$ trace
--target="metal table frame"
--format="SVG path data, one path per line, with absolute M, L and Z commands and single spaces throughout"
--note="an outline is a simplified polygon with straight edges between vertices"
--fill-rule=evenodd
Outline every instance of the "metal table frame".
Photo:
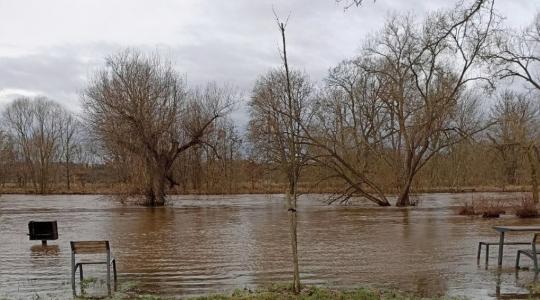
M 500 234 L 499 244 L 498 263 L 498 267 L 502 266 L 503 251 L 505 234 L 507 232 L 539 232 L 540 234 L 540 226 L 496 226 L 492 227 Z

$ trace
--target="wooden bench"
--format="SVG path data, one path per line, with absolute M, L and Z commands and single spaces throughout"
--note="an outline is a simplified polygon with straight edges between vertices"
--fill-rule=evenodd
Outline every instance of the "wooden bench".
M 108 295 L 111 296 L 111 264 L 113 269 L 115 288 L 116 289 L 117 278 L 116 265 L 115 259 L 111 255 L 109 241 L 71 241 L 71 277 L 73 293 L 76 297 L 75 276 L 78 268 L 80 272 L 80 281 L 83 282 L 83 265 L 105 264 L 107 267 L 107 281 Z M 76 255 L 80 255 L 82 254 L 106 254 L 105 260 L 101 260 L 84 262 L 76 262 Z
M 488 265 L 489 255 L 489 246 L 495 245 L 498 246 L 500 242 L 479 242 L 478 246 L 477 257 L 477 261 L 479 264 L 481 254 L 481 250 L 482 246 L 485 246 L 485 264 Z M 528 242 L 505 242 L 502 244 L 507 245 L 530 245 L 530 243 Z

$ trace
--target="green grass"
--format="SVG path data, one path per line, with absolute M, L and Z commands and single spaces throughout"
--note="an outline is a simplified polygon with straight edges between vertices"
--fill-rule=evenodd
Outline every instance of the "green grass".
M 256 290 L 250 290 L 246 289 L 242 290 L 238 289 L 231 294 L 227 295 L 221 294 L 212 295 L 194 298 L 191 300 L 269 300 L 273 299 L 286 300 L 324 300 L 328 299 L 349 300 L 406 300 L 426 299 L 411 294 L 389 290 L 385 290 L 362 288 L 347 290 L 341 290 L 317 287 L 312 286 L 303 288 L 300 294 L 293 294 L 290 286 L 282 285 L 274 285 L 269 287 Z
M 128 281 L 119 284 L 118 289 L 115 293 L 113 293 L 112 297 L 106 299 L 117 300 L 129 299 L 152 300 L 164 300 L 170 298 L 165 298 L 155 295 L 149 294 L 146 292 L 139 289 L 137 282 Z
M 360 288 L 345 290 L 311 286 L 305 286 L 299 294 L 293 294 L 290 284 L 275 284 L 266 287 L 253 290 L 249 289 L 238 289 L 231 293 L 225 294 L 214 294 L 200 297 L 188 298 L 192 300 L 298 300 L 398 300 L 442 299 L 459 299 L 457 298 L 423 298 L 413 294 L 386 289 L 364 288 Z M 79 295 L 78 300 L 85 299 L 105 299 L 114 300 L 129 299 L 152 300 L 163 300 L 174 299 L 150 294 L 147 291 L 141 290 L 136 282 L 124 282 L 119 284 L 117 291 L 113 293 L 112 297 L 105 298 L 86 294 Z M 103 283 L 93 278 L 84 279 L 82 284 L 85 288 L 97 286 L 101 286 Z M 50 298 L 37 296 L 32 299 L 54 299 Z

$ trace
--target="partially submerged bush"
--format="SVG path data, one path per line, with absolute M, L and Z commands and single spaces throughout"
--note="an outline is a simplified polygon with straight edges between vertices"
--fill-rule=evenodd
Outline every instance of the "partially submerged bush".
M 480 214 L 475 210 L 474 202 L 465 202 L 463 206 L 459 208 L 458 213 L 460 215 L 476 215 Z
M 496 218 L 500 217 L 501 214 L 505 214 L 505 210 L 502 207 L 490 206 L 483 211 L 482 216 L 484 218 Z
M 515 215 L 521 218 L 531 218 L 538 217 L 539 215 L 538 209 L 536 205 L 533 200 L 529 198 L 524 198 L 526 199 L 522 199 L 521 203 L 517 206 L 515 208 Z
M 498 218 L 501 214 L 505 214 L 506 211 L 503 202 L 499 199 L 493 199 L 481 197 L 480 199 L 476 200 L 472 200 L 469 202 L 465 202 L 458 210 L 458 215 L 482 215 L 483 218 Z
M 516 216 L 523 218 L 529 218 L 540 217 L 540 212 L 536 203 L 534 203 L 533 199 L 529 197 L 523 197 L 522 199 L 516 198 L 512 198 L 498 199 L 481 197 L 478 199 L 471 199 L 471 201 L 465 202 L 458 210 L 458 215 L 480 215 L 484 218 L 497 218 L 508 210 L 514 211 Z

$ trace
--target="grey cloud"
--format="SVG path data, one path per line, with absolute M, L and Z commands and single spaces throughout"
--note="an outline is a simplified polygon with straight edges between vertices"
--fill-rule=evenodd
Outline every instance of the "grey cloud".
M 111 49 L 114 47 L 99 45 L 101 46 L 90 46 L 80 47 L 66 46 L 46 48 L 39 52 L 26 55 L 0 58 L 0 82 L 2 83 L 0 89 L 17 90 L 25 91 L 49 97 L 65 105 L 72 110 L 77 110 L 79 106 L 78 96 L 79 92 L 84 86 L 90 69 L 98 64 L 100 58 L 95 57 L 95 52 L 105 52 L 105 49 Z M 12 99 L 16 97 L 18 93 L 14 93 L 7 98 Z
M 89 75 L 104 63 L 104 57 L 125 47 L 137 47 L 149 52 L 156 51 L 171 58 L 180 73 L 185 75 L 189 84 L 199 85 L 209 81 L 225 82 L 239 87 L 247 96 L 257 76 L 280 64 L 278 49 L 280 38 L 275 22 L 272 7 L 284 20 L 290 12 L 287 36 L 290 61 L 292 66 L 306 71 L 315 81 L 324 78 L 328 68 L 355 54 L 367 34 L 381 27 L 388 13 L 411 11 L 420 17 L 428 10 L 451 6 L 454 1 L 436 0 L 432 1 L 414 0 L 403 1 L 389 0 L 366 1 L 362 7 L 345 10 L 333 0 L 301 1 L 276 0 L 200 1 L 129 1 L 115 3 L 104 10 L 104 1 L 79 1 L 76 5 L 69 1 L 47 1 L 47 8 L 55 13 L 49 18 L 43 15 L 43 2 L 26 3 L 0 0 L 0 35 L 4 37 L 0 42 L 0 90 L 38 92 L 76 109 L 79 105 L 78 92 L 84 88 Z M 525 0 L 513 1 L 497 1 L 498 9 L 508 15 L 508 24 L 519 27 L 527 24 L 540 4 Z M 245 106 L 239 106 L 235 117 L 245 125 Z M 17 94 L 3 95 L 0 91 L 0 105 Z M 128 11 L 119 11 L 128 6 Z

